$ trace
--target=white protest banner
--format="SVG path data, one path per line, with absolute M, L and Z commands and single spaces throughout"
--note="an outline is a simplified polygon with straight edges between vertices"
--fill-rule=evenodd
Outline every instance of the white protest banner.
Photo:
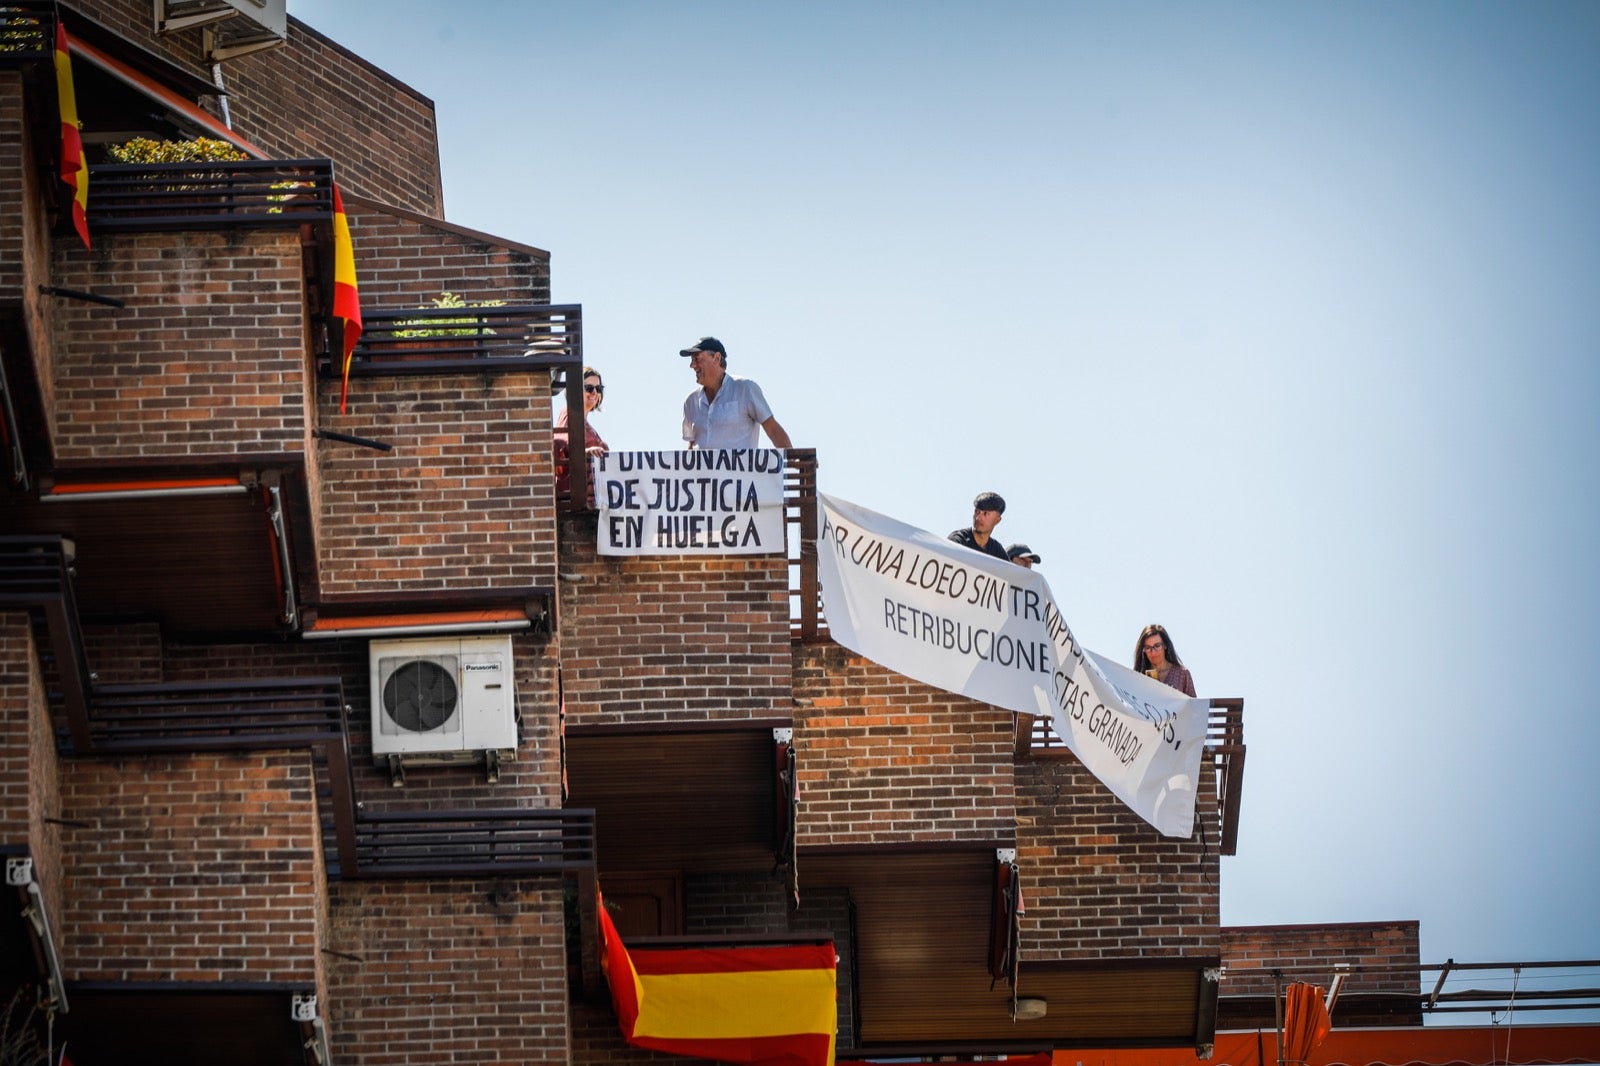
M 784 455 L 779 449 L 699 450 L 652 452 L 609 451 L 591 460 L 596 505 L 599 509 L 598 553 L 607 556 L 765 554 L 784 552 Z
M 1073 637 L 1042 574 L 987 555 L 845 501 L 819 494 L 818 568 L 829 632 L 839 644 L 912 679 L 1017 712 L 1050 716 L 1055 729 L 1078 758 L 1122 801 L 1166 836 L 1192 835 L 1201 756 L 1207 727 L 1208 701 L 1186 696 L 1150 678 L 1082 649 Z

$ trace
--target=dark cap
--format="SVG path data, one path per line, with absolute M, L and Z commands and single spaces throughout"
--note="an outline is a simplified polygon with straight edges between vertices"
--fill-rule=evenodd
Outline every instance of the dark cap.
M 695 344 L 680 351 L 680 355 L 686 357 L 705 351 L 714 352 L 726 357 L 726 350 L 722 343 L 715 337 L 707 336 L 699 339 Z
M 1020 558 L 1025 558 L 1036 564 L 1042 563 L 1042 558 L 1031 550 L 1027 544 L 1018 542 L 1007 547 L 1007 557 L 1014 561 Z
M 975 510 L 991 510 L 1003 514 L 1006 507 L 1005 501 L 999 494 L 992 492 L 982 492 L 975 499 L 973 505 Z

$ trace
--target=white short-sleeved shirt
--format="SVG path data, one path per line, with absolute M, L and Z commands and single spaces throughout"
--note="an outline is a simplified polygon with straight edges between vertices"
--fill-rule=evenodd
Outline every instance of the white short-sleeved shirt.
M 747 449 L 759 447 L 761 425 L 773 415 L 758 384 L 752 380 L 729 374 L 725 376 L 714 400 L 708 402 L 703 388 L 696 387 L 684 401 L 682 438 L 699 449 Z

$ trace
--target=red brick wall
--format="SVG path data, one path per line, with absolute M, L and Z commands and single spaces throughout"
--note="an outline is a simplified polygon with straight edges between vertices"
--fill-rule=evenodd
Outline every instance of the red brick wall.
M 36 376 L 46 409 L 53 403 L 52 358 L 46 304 L 55 298 L 42 297 L 37 287 L 50 283 L 51 244 L 38 163 L 27 128 L 21 73 L 14 71 L 0 71 L 0 301 L 19 303 L 32 348 Z M 29 102 L 37 109 L 44 110 L 42 94 Z M 63 201 L 65 186 L 57 185 L 57 202 Z M 21 388 L 21 383 L 12 379 L 12 388 Z
M 35 877 L 43 887 L 47 909 L 52 914 L 62 913 L 62 880 L 60 868 L 61 818 L 60 768 L 31 626 L 26 612 L 4 612 L 0 614 L 0 844 L 26 845 L 35 864 Z
M 559 880 L 343 882 L 333 886 L 329 972 L 329 1036 L 335 1061 L 370 1066 L 409 1066 L 414 1063 L 557 1063 L 569 1060 L 562 898 Z
M 1017 804 L 1012 775 L 1013 726 L 1011 713 L 921 684 L 830 644 L 797 646 L 793 649 L 796 740 L 801 777 L 800 846 L 966 840 L 979 842 L 1011 839 Z
M 35 181 L 33 190 L 26 188 L 33 176 L 26 159 L 27 135 L 24 113 L 23 83 L 20 71 L 0 69 L 0 185 L 6 209 L 0 212 L 0 295 L 9 300 L 19 299 L 23 287 L 24 215 L 29 209 L 37 209 L 38 201 Z
M 436 118 L 432 101 L 291 16 L 288 41 L 283 47 L 228 62 L 224 69 L 235 127 L 263 150 L 280 157 L 327 156 L 336 160 L 336 176 L 342 190 L 383 200 L 437 217 L 444 213 L 438 153 Z M 418 27 L 418 44 L 424 48 L 428 30 Z
M 222 68 L 234 130 L 273 158 L 333 157 L 337 162 L 337 177 L 343 191 L 371 196 L 434 215 L 443 214 L 433 102 L 292 17 L 287 43 L 277 49 L 227 61 Z M 144 48 L 161 55 L 209 82 L 212 77 L 201 50 L 202 34 L 197 28 L 157 36 L 153 31 L 150 0 L 80 0 L 72 6 Z M 203 102 L 214 114 L 220 112 L 213 96 Z
M 0 612 L 0 842 L 9 845 L 27 845 L 30 817 L 30 760 L 33 753 L 29 741 L 29 728 L 32 703 L 37 699 L 41 684 L 35 664 L 34 647 L 27 613 L 23 611 Z
M 107 626 L 86 627 L 83 631 L 85 655 L 90 670 L 98 684 L 106 685 L 158 683 L 163 680 L 162 667 L 163 646 L 159 624 L 152 622 Z
M 352 379 L 348 414 L 337 415 L 339 382 L 325 382 L 320 400 L 324 426 L 394 445 L 388 453 L 329 441 L 319 442 L 321 481 L 319 559 L 322 595 L 525 586 L 551 587 L 555 584 L 554 504 L 548 375 L 528 374 Z
M 236 234 L 194 233 L 98 236 L 93 254 L 61 240 L 55 247 L 58 284 L 126 300 L 123 310 L 77 301 L 57 300 L 51 308 L 57 338 L 56 419 L 59 455 L 71 459 L 234 454 L 304 450 L 307 433 L 305 379 L 307 348 L 300 244 L 296 232 L 255 231 Z
M 785 717 L 790 714 L 790 644 L 787 608 L 787 568 L 782 556 L 600 558 L 596 553 L 596 516 L 587 513 L 562 520 L 560 606 L 566 710 L 570 724 L 726 720 Z
M 1340 995 L 1380 992 L 1416 993 L 1420 956 L 1418 921 L 1398 921 L 1310 925 L 1242 926 L 1224 928 L 1221 933 L 1222 956 L 1228 970 L 1222 988 L 1223 996 L 1273 995 L 1276 982 L 1273 971 L 1283 971 L 1285 981 L 1302 980 L 1326 987 L 1336 972 L 1335 963 L 1351 964 Z
M 62 931 L 69 980 L 259 981 L 314 981 L 318 960 L 320 842 L 310 759 L 306 752 L 277 752 L 255 755 L 218 755 L 75 761 L 65 766 L 63 852 L 68 893 Z
M 1214 828 L 1187 840 L 1165 837 L 1131 811 L 1072 756 L 1034 758 L 1017 764 L 1017 846 L 1026 908 L 1021 927 L 1023 967 L 1030 960 L 1072 960 L 1160 955 L 1211 956 L 1218 953 L 1219 863 Z M 1207 762 L 1201 773 L 1197 819 L 1215 826 L 1214 778 Z
M 426 307 L 445 290 L 470 301 L 499 299 L 511 303 L 550 303 L 549 253 L 482 238 L 467 231 L 386 210 L 371 201 L 346 196 L 345 203 L 350 226 L 360 292 L 364 307 Z

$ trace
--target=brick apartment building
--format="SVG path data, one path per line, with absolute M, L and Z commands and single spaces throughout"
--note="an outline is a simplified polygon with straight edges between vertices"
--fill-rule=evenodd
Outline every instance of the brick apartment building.
M 1037 722 L 911 681 L 831 644 L 816 612 L 813 451 L 789 452 L 787 554 L 703 559 L 600 557 L 581 468 L 568 499 L 556 496 L 552 394 L 581 412 L 582 310 L 551 305 L 547 252 L 444 221 L 432 102 L 294 19 L 260 34 L 247 18 L 208 22 L 197 0 L 0 3 L 0 316 L 5 401 L 0 516 L 0 848 L 7 861 L 0 993 L 58 999 L 52 1034 L 79 1066 L 107 1063 L 665 1062 L 624 1044 L 599 970 L 596 883 L 629 943 L 773 943 L 831 938 L 838 957 L 839 1055 L 974 1056 L 1069 1047 L 1205 1047 L 1219 1023 L 1219 856 L 1232 851 L 1243 753 L 1239 701 L 1217 701 L 1194 838 L 1165 839 L 1120 804 Z M 459 759 L 420 760 L 386 732 L 388 661 L 483 662 L 495 681 L 471 690 L 489 739 L 461 737 Z M 88 250 L 75 234 L 59 169 L 60 127 L 52 47 L 57 19 L 67 27 L 90 181 Z M 334 180 L 350 220 L 365 326 L 343 412 L 334 317 Z M 182 140 L 199 134 L 238 141 L 249 161 L 111 166 L 105 147 L 137 135 Z M 210 58 L 218 55 L 231 127 L 224 126 Z M 469 307 L 433 308 L 441 292 L 461 294 Z

